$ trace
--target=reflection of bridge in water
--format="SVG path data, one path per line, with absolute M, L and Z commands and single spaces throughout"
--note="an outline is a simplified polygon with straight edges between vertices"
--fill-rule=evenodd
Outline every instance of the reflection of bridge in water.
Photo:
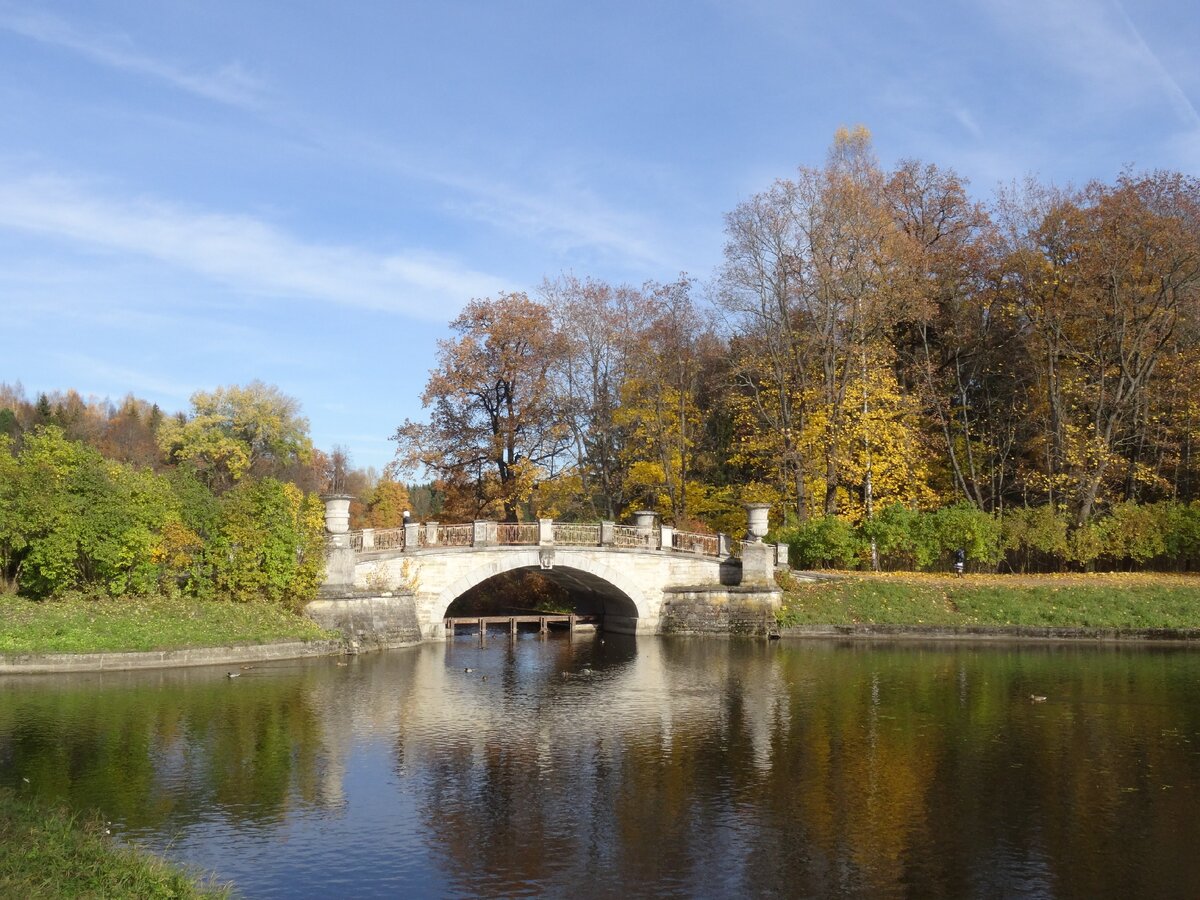
M 422 640 L 447 636 L 447 612 L 454 601 L 478 585 L 509 571 L 535 571 L 571 593 L 577 613 L 599 616 L 606 631 L 655 634 L 663 630 L 665 612 L 698 603 L 706 607 L 702 618 L 709 621 L 714 604 L 724 604 L 719 612 L 727 618 L 728 608 L 753 608 L 757 631 L 780 598 L 773 579 L 780 548 L 757 540 L 735 541 L 725 535 L 684 532 L 656 523 L 654 513 L 639 513 L 637 525 L 566 523 L 546 519 L 523 523 L 480 521 L 465 524 L 413 523 L 400 528 L 348 531 L 348 516 L 330 514 L 327 501 L 328 552 L 326 581 L 323 591 L 326 606 L 352 597 L 362 601 L 404 598 L 411 606 L 413 626 Z

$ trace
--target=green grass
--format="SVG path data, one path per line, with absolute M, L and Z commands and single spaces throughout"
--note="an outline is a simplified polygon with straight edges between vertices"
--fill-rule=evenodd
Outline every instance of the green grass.
M 107 652 L 216 647 L 294 640 L 333 639 L 339 635 L 324 630 L 308 619 L 289 610 L 265 604 L 244 604 L 177 598 L 155 597 L 109 599 L 74 598 L 58 600 L 32 601 L 4 594 L 0 598 L 0 653 Z
M 0 896 L 36 900 L 55 898 L 168 898 L 229 897 L 229 889 L 205 883 L 194 874 L 147 853 L 116 844 L 98 815 L 78 816 L 60 809 L 43 807 L 7 789 L 0 789 Z
M 784 575 L 785 598 L 779 621 L 786 626 L 816 624 L 981 625 L 1055 626 L 1130 629 L 1171 628 L 1200 628 L 1200 576 L 1107 574 L 1050 576 L 982 575 L 957 578 L 906 573 L 874 575 L 854 574 L 816 583 L 799 582 Z

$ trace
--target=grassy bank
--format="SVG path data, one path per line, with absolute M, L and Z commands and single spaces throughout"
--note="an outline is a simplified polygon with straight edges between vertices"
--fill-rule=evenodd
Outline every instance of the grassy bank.
M 38 900 L 45 898 L 188 898 L 229 896 L 228 890 L 207 885 L 188 872 L 144 852 L 118 846 L 97 816 L 77 816 L 58 809 L 47 808 L 20 797 L 11 790 L 0 789 L 0 896 Z
M 1159 628 L 1200 628 L 1200 576 L 1133 574 L 1062 575 L 1058 576 L 970 575 L 960 579 L 943 575 L 855 573 L 816 583 L 801 582 L 785 577 L 785 598 L 779 621 L 785 626 L 814 624 L 979 625 L 1012 625 L 1136 629 Z
M 265 603 L 230 603 L 159 597 L 31 601 L 11 595 L 0 596 L 0 653 L 108 652 L 157 650 L 269 643 L 277 641 L 337 638 L 338 634 L 325 631 L 302 615 Z

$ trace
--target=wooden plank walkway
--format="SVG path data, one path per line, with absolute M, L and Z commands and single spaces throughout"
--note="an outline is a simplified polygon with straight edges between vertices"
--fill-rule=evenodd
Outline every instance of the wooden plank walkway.
M 547 633 L 551 624 L 567 624 L 570 633 L 574 633 L 579 624 L 598 624 L 600 617 L 596 616 L 572 615 L 521 615 L 470 617 L 448 617 L 444 619 L 447 637 L 452 637 L 455 633 L 455 628 L 461 625 L 478 627 L 481 640 L 485 639 L 488 626 L 507 625 L 510 636 L 516 637 L 519 624 L 538 624 L 540 633 Z

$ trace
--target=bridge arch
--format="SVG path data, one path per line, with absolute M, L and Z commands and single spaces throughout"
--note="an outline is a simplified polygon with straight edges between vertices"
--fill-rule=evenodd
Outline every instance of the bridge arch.
M 438 619 L 444 617 L 451 604 L 470 589 L 497 575 L 516 570 L 537 571 L 550 580 L 570 590 L 590 592 L 603 602 L 606 627 L 612 630 L 635 630 L 637 619 L 653 618 L 650 600 L 636 582 L 621 571 L 594 558 L 594 554 L 557 552 L 551 568 L 543 568 L 543 561 L 536 548 L 528 551 L 507 552 L 500 558 L 472 567 L 440 592 L 432 604 L 433 615 Z

